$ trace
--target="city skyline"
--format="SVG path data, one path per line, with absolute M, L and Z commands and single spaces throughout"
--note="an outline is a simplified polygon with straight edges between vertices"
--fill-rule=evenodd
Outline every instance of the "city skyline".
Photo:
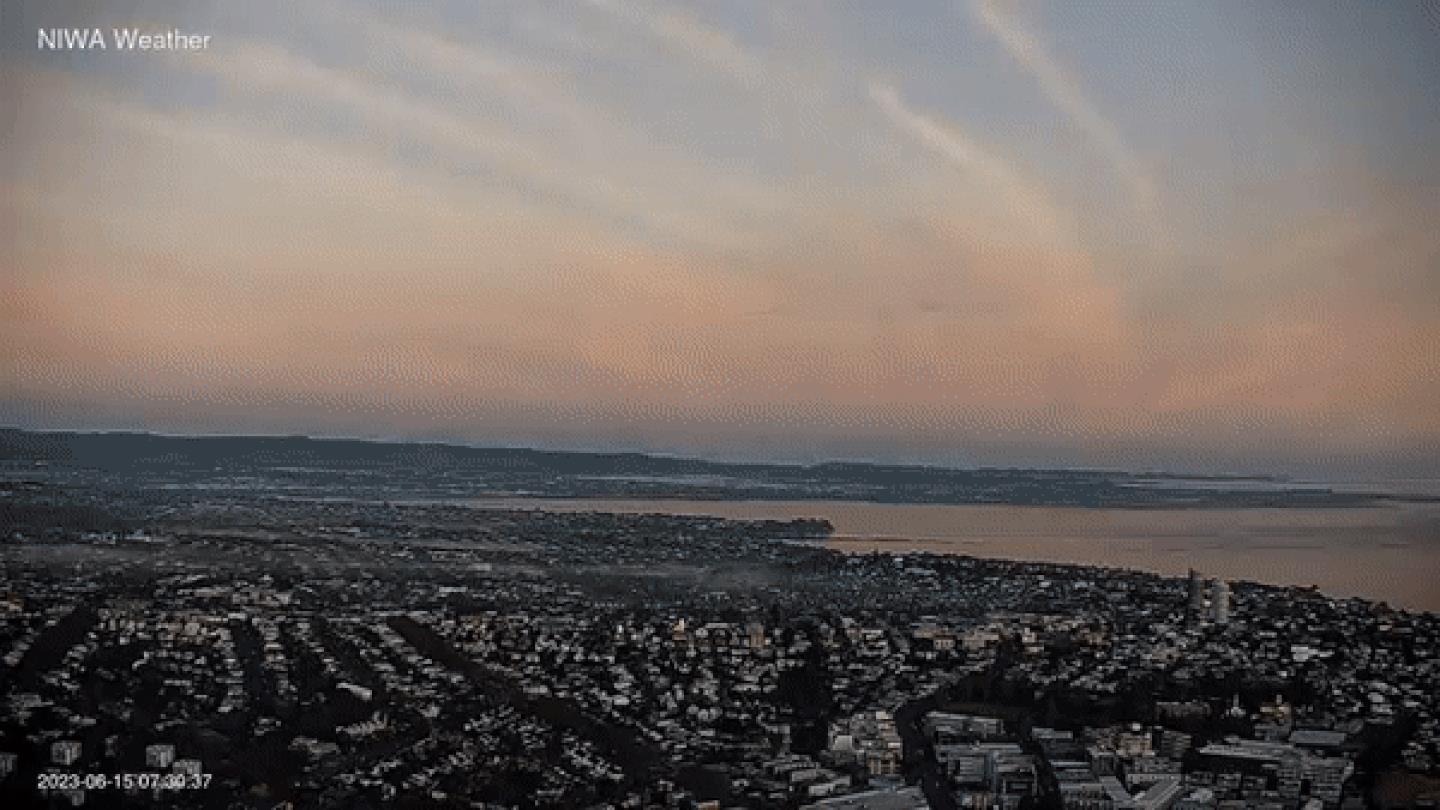
M 35 428 L 334 435 L 583 449 L 617 449 L 777 461 L 846 458 L 935 463 L 1347 474 L 1435 474 L 1440 451 L 1440 236 L 1436 235 L 1440 126 L 1440 13 L 1430 4 L 1306 8 L 1017 6 L 972 2 L 907 5 L 898 10 L 829 3 L 701 5 L 600 2 L 574 4 L 438 5 L 406 18 L 359 1 L 312 5 L 18 3 L 7 7 L 0 95 L 10 115 L 0 182 L 6 284 L 0 423 Z M 36 46 L 42 28 L 117 26 L 211 36 L 196 52 L 45 51 Z

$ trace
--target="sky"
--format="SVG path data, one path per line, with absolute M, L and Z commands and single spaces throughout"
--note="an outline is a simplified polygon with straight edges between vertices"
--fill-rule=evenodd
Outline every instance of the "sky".
M 1338 475 L 1440 475 L 1440 3 L 1082 3 L 591 0 L 587 2 L 34 2 L 0 1 L 0 424 L 28 427 L 331 435 L 585 449 L 623 449 L 757 460 L 867 459 L 926 463 L 1248 471 Z M 112 26 L 211 35 L 204 51 L 133 53 L 114 49 Z M 105 51 L 42 51 L 38 29 L 99 26 L 113 42 Z

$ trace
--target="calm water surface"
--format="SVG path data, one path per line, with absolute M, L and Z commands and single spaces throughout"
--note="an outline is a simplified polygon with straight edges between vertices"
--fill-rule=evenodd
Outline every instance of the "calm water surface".
M 1440 612 L 1440 505 L 1402 504 L 1363 508 L 1323 509 L 1107 509 L 994 505 L 905 505 L 817 501 L 564 500 L 519 498 L 467 500 L 471 505 L 563 511 L 652 512 L 744 519 L 827 518 L 837 530 L 829 545 L 844 552 L 924 550 L 929 552 L 1129 568 L 1179 576 L 1192 567 L 1214 576 L 1284 585 L 1316 586 L 1335 596 L 1360 596 L 1407 608 Z

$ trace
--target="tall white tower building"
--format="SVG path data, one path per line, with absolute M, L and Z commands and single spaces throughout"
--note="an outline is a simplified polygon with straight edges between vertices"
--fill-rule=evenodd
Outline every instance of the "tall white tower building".
M 1213 581 L 1211 589 L 1211 602 L 1210 607 L 1211 621 L 1217 625 L 1227 625 L 1230 620 L 1230 589 L 1226 582 L 1218 578 Z
M 1188 603 L 1187 610 L 1189 617 L 1192 621 L 1199 621 L 1203 619 L 1205 611 L 1205 583 L 1201 574 L 1194 569 L 1190 569 L 1188 584 Z

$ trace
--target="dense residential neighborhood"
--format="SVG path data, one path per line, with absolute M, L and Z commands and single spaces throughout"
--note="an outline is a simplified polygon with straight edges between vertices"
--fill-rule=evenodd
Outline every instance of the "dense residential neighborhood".
M 750 522 L 691 517 L 480 508 L 450 502 L 326 499 L 261 490 L 159 495 L 111 490 L 101 510 L 93 490 L 62 481 L 14 480 L 4 492 L 16 520 L 4 542 L 0 771 L 6 800 L 48 806 L 407 806 L 1297 808 L 1434 806 L 1440 735 L 1440 622 L 1437 617 L 1295 589 L 1101 569 L 923 554 L 842 554 L 826 547 L 816 522 Z

